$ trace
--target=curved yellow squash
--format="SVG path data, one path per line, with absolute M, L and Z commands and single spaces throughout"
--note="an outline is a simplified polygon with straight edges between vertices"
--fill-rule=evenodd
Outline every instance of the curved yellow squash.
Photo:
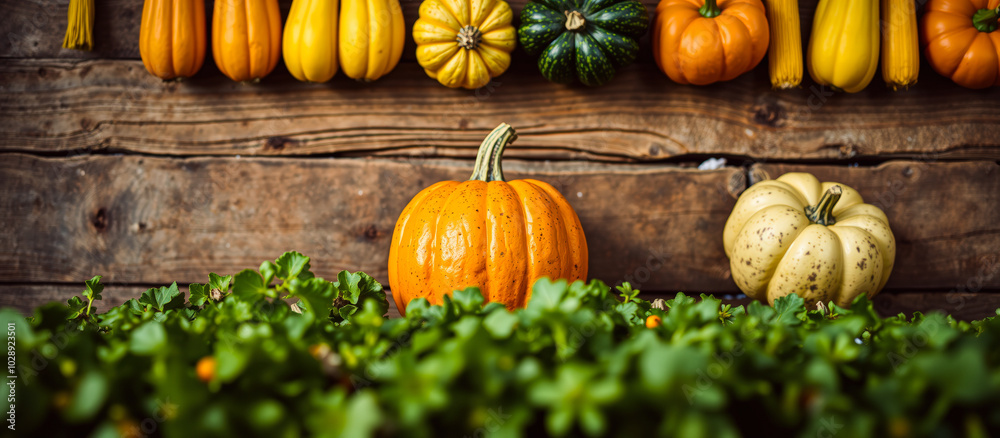
M 775 299 L 793 293 L 800 295 L 809 306 L 830 301 L 842 307 L 849 305 L 854 298 L 862 294 L 872 297 L 882 289 L 888 280 L 895 258 L 895 241 L 886 216 L 879 208 L 865 203 L 857 191 L 843 184 L 818 181 L 813 175 L 805 173 L 788 173 L 775 180 L 763 181 L 753 185 L 740 196 L 726 224 L 724 232 L 724 249 L 730 260 L 732 276 L 739 288 L 750 297 L 773 304 Z
M 282 26 L 277 0 L 220 0 L 215 2 L 212 30 L 213 55 L 217 66 L 225 75 L 236 81 L 256 81 L 268 75 L 275 67 L 280 57 Z
M 397 64 L 401 56 L 405 39 L 405 26 L 399 0 L 344 0 L 340 14 L 339 47 L 339 55 L 342 69 L 347 76 L 354 79 L 366 81 L 373 81 L 390 72 Z
M 860 91 L 868 85 L 874 76 L 879 58 L 880 37 L 879 18 L 879 0 L 820 0 L 816 10 L 807 55 L 809 73 L 815 82 L 851 93 Z
M 297 80 L 310 82 L 326 82 L 334 76 L 338 69 L 338 27 L 338 0 L 294 0 L 285 25 L 282 43 L 282 52 L 286 67 Z
M 148 0 L 144 1 L 141 23 L 139 48 L 142 61 L 146 69 L 153 75 L 165 80 L 192 76 L 198 72 L 203 64 L 206 48 L 206 34 L 205 9 L 203 0 Z
M 511 24 L 512 14 L 509 4 L 502 0 L 424 0 L 420 7 L 418 19 L 414 25 L 413 36 L 417 46 L 417 59 L 428 75 L 448 87 L 474 89 L 487 85 L 491 79 L 503 73 L 510 66 L 510 54 L 516 46 L 516 31 Z

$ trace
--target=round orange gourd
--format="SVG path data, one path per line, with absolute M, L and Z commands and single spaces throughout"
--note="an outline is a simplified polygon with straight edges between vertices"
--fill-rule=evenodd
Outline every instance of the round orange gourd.
M 275 68 L 281 55 L 282 33 L 281 14 L 276 0 L 220 0 L 215 2 L 212 27 L 213 56 L 220 71 L 235 81 L 257 81 L 267 75 Z
M 206 36 L 205 9 L 203 0 L 145 0 L 141 20 L 139 48 L 142 61 L 148 72 L 164 80 L 168 80 L 192 76 L 198 72 L 203 64 L 206 49 Z
M 767 51 L 769 43 L 769 30 L 764 7 L 760 0 L 665 0 L 661 0 L 657 7 L 657 16 L 653 31 L 653 47 L 655 60 L 661 70 L 677 83 L 701 85 L 730 80 L 754 68 L 763 58 Z
M 445 181 L 434 184 L 417 194 L 404 209 L 396 225 L 391 243 L 388 268 L 390 288 L 398 309 L 404 314 L 407 303 L 414 298 L 424 297 L 432 304 L 442 304 L 444 294 L 471 286 L 479 287 L 487 301 L 503 303 L 508 309 L 524 307 L 530 297 L 532 284 L 539 278 L 585 279 L 588 271 L 588 250 L 581 224 L 575 212 L 562 195 L 549 184 L 531 179 L 504 181 L 500 158 L 505 147 L 517 137 L 511 125 L 501 124 L 481 143 L 473 175 L 467 182 Z
M 924 46 L 926 58 L 934 70 L 966 88 L 979 89 L 1000 85 L 1000 30 L 998 30 L 998 16 L 1000 16 L 1000 0 L 932 0 L 926 4 L 920 27 L 921 39 Z

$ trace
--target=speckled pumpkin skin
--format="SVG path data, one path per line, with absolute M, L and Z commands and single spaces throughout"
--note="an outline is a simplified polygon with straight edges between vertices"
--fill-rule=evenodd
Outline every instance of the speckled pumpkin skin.
M 793 293 L 799 294 L 810 308 L 819 301 L 826 302 L 832 301 L 839 306 L 848 306 L 855 297 L 864 294 L 871 298 L 882 289 L 888 280 L 895 258 L 895 241 L 885 214 L 875 206 L 865 203 L 857 191 L 843 184 L 818 181 L 812 174 L 788 173 L 776 179 L 756 183 L 741 195 L 725 226 L 724 247 L 730 262 L 732 276 L 738 287 L 750 297 L 773 304 L 775 299 Z M 839 185 L 843 193 L 831 211 L 837 222 L 831 226 L 814 223 L 805 212 L 806 207 L 816 205 L 828 190 Z
M 479 287 L 487 301 L 503 303 L 508 309 L 523 308 L 530 298 L 532 284 L 541 277 L 564 278 L 570 281 L 586 279 L 588 268 L 588 249 L 579 219 L 564 197 L 548 183 L 530 179 L 509 181 L 445 181 L 434 184 L 417 194 L 404 209 L 395 227 L 389 257 L 389 283 L 397 308 L 404 314 L 407 303 L 414 298 L 424 297 L 432 304 L 441 304 L 445 294 L 471 286 Z

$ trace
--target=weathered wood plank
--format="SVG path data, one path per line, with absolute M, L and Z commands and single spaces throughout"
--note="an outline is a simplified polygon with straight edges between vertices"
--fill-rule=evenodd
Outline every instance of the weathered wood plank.
M 430 79 L 414 63 L 401 64 L 395 72 L 374 84 L 361 84 L 341 77 L 330 84 L 301 84 L 287 75 L 275 75 L 257 86 L 237 84 L 220 75 L 206 75 L 181 83 L 163 82 L 147 74 L 139 61 L 107 61 L 11 60 L 0 66 L 0 151 L 55 153 L 103 150 L 169 155 L 364 155 L 473 157 L 483 134 L 502 120 L 513 124 L 521 133 L 519 148 L 510 151 L 511 157 L 650 161 L 689 156 L 719 155 L 767 159 L 852 159 L 889 156 L 943 159 L 1000 159 L 1000 115 L 993 109 L 1000 90 L 972 91 L 945 84 L 893 94 L 876 87 L 860 94 L 827 96 L 805 89 L 783 93 L 771 92 L 765 69 L 758 69 L 734 81 L 702 88 L 672 84 L 654 66 L 630 65 L 613 83 L 601 88 L 569 87 L 548 83 L 529 65 L 508 72 L 487 88 L 475 91 L 446 89 Z
M 1000 227 L 995 219 L 1000 216 L 1000 164 L 988 162 L 943 163 L 927 161 L 891 162 L 875 168 L 836 166 L 814 166 L 783 164 L 760 164 L 751 169 L 752 173 L 774 177 L 790 171 L 809 171 L 821 180 L 842 182 L 860 191 L 866 201 L 883 209 L 887 215 L 897 242 L 897 261 L 887 287 L 901 289 L 918 289 L 932 287 L 956 288 L 956 292 L 977 292 L 983 288 L 996 288 L 1000 283 Z
M 78 282 L 100 273 L 108 282 L 154 284 L 175 281 L 183 283 L 202 281 L 207 272 L 234 272 L 294 249 L 314 258 L 315 273 L 330 278 L 342 269 L 365 271 L 386 284 L 386 264 L 392 231 L 401 209 L 419 190 L 441 179 L 468 179 L 472 163 L 434 160 L 221 158 L 168 158 L 125 156 L 94 156 L 67 158 L 45 158 L 20 154 L 4 154 L 0 160 L 0 223 L 7 224 L 0 232 L 0 282 Z M 724 290 L 731 287 L 718 233 L 735 201 L 731 194 L 743 189 L 742 170 L 732 168 L 707 172 L 660 166 L 510 162 L 506 166 L 508 178 L 530 176 L 548 181 L 563 192 L 577 210 L 589 239 L 592 276 L 612 283 L 627 280 L 653 288 L 696 290 Z
M 891 316 L 901 313 L 909 315 L 916 311 L 926 313 L 936 310 L 950 314 L 959 320 L 976 320 L 996 315 L 996 309 L 1000 308 L 1000 293 L 961 293 L 953 292 L 901 292 L 880 294 L 875 299 L 876 310 L 883 316 Z M 37 306 L 53 301 L 64 302 L 71 297 L 80 295 L 82 286 L 63 284 L 0 284 L 0 307 L 11 307 L 29 316 Z M 142 287 L 115 285 L 106 285 L 102 294 L 103 299 L 94 303 L 95 311 L 103 312 L 131 298 L 139 296 L 146 288 Z M 743 296 L 735 298 L 729 295 L 718 295 L 723 302 L 734 305 L 747 305 L 751 300 Z M 651 301 L 657 298 L 671 299 L 676 293 L 644 292 L 641 297 Z M 388 317 L 400 317 L 399 313 L 391 296 L 391 291 L 386 290 L 389 306 Z M 184 284 L 181 288 L 188 295 L 187 288 Z
M 364 270 L 385 283 L 389 240 L 398 214 L 416 192 L 438 180 L 465 178 L 472 163 L 443 160 L 219 158 L 178 158 L 119 156 L 46 158 L 6 153 L 0 161 L 0 223 L 8 224 L 0 233 L 0 282 L 77 282 L 99 273 L 114 283 L 200 282 L 207 271 L 233 272 L 293 249 L 315 258 L 316 273 L 329 277 L 341 269 Z M 648 290 L 735 292 L 721 245 L 721 230 L 745 177 L 740 168 L 705 171 L 656 166 L 509 161 L 508 178 L 529 176 L 549 181 L 563 192 L 577 210 L 589 239 L 591 275 L 612 284 L 628 280 Z M 991 219 L 1000 215 L 1000 167 L 993 163 L 937 163 L 895 162 L 876 167 L 763 165 L 760 169 L 775 175 L 787 170 L 806 170 L 856 187 L 874 203 L 882 198 L 898 241 L 897 264 L 887 288 L 899 290 L 969 288 L 959 293 L 1000 288 L 1000 231 Z

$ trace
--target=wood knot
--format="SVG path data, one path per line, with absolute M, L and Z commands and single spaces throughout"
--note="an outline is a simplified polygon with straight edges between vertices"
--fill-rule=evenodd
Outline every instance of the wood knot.
M 363 232 L 364 237 L 370 240 L 375 240 L 382 236 L 382 233 L 377 229 L 375 225 L 369 225 Z
M 269 139 L 265 142 L 265 149 L 275 150 L 278 151 L 283 150 L 287 146 L 294 143 L 294 140 L 281 136 L 267 138 Z
M 782 125 L 783 120 L 785 117 L 785 111 L 781 106 L 775 103 L 767 103 L 756 107 L 753 118 L 754 123 L 765 126 L 772 127 L 778 127 Z
M 108 217 L 105 208 L 99 208 L 96 212 L 90 221 L 96 230 L 101 232 L 105 231 L 108 225 Z

